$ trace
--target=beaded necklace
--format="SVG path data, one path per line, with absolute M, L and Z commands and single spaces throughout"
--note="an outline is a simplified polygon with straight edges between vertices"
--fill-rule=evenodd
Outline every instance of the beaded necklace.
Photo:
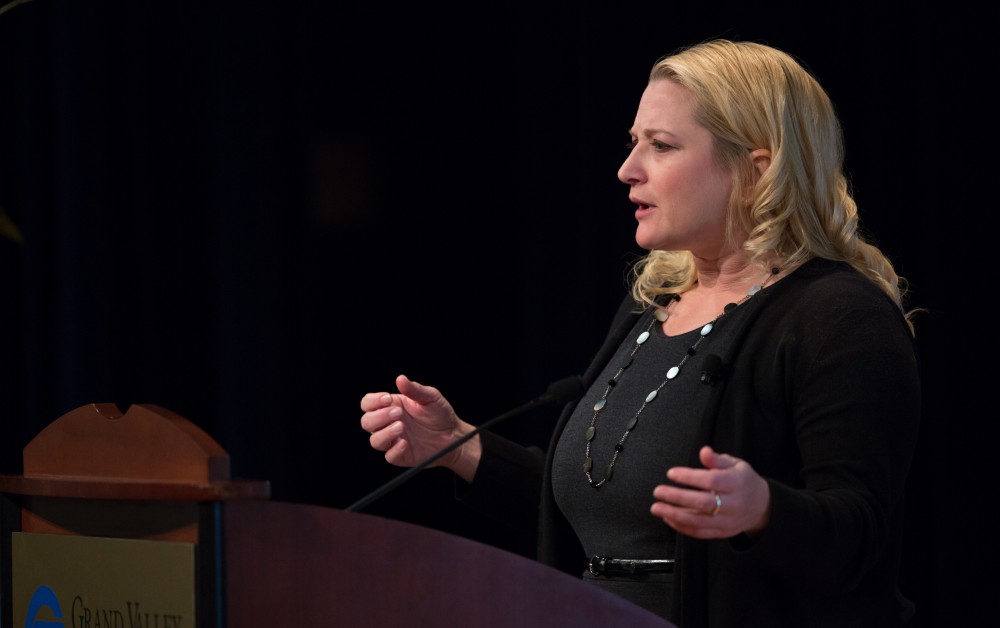
M 698 350 L 722 317 L 758 293 L 782 269 L 774 267 L 761 283 L 752 285 L 746 295 L 737 302 L 727 304 L 714 319 L 702 327 L 696 341 L 688 348 L 678 364 L 668 370 L 663 381 L 649 393 L 634 415 L 627 423 L 624 432 L 615 446 L 610 463 L 606 466 L 603 479 L 595 481 L 592 475 L 593 461 L 591 455 L 591 444 L 597 433 L 597 421 L 601 412 L 607 405 L 609 395 L 616 386 L 625 370 L 633 363 L 634 357 L 644 343 L 649 339 L 653 325 L 657 323 L 663 324 L 669 317 L 671 304 L 682 297 L 678 294 L 672 294 L 666 304 L 654 311 L 646 328 L 638 335 L 630 352 L 611 380 L 607 382 L 606 389 L 600 400 L 595 403 L 591 420 L 585 432 L 586 448 L 583 468 L 589 485 L 595 489 L 600 487 L 612 479 L 614 468 L 624 448 L 625 441 L 638 424 L 639 417 L 669 381 L 677 377 L 681 369 Z

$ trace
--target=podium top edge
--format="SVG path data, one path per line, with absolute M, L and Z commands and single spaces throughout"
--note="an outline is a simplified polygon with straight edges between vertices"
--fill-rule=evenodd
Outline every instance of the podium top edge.
M 253 480 L 237 480 L 194 482 L 155 482 L 136 480 L 93 478 L 29 477 L 21 475 L 0 475 L 0 492 L 27 496 L 114 500 L 187 501 L 265 500 L 270 498 L 270 482 Z

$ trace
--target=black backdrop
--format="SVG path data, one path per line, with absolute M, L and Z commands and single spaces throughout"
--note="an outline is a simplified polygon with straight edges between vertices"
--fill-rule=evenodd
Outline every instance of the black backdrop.
M 852 1 L 810 9 L 800 3 L 715 2 L 702 5 L 573 3 L 442 8 L 371 3 L 348 9 L 326 1 L 173 2 L 33 0 L 0 15 L 0 204 L 21 230 L 23 242 L 0 238 L 2 431 L 3 471 L 19 473 L 21 447 L 62 413 L 92 402 L 155 403 L 187 416 L 230 452 L 234 476 L 271 480 L 274 498 L 345 508 L 400 473 L 369 448 L 358 423 L 363 392 L 389 388 L 399 371 L 443 389 L 463 416 L 478 423 L 537 396 L 551 380 L 582 371 L 624 289 L 626 265 L 637 253 L 627 189 L 615 177 L 645 75 L 655 58 L 685 44 L 720 35 L 771 43 L 801 58 L 828 88 L 845 123 L 849 169 L 866 228 L 912 282 L 915 304 L 929 308 L 917 332 L 924 370 L 926 415 L 910 491 L 910 518 L 904 587 L 919 605 L 920 627 L 964 625 L 986 607 L 978 592 L 997 589 L 992 422 L 996 413 L 987 399 L 991 329 L 985 259 L 995 203 L 987 198 L 993 105 L 986 97 L 997 53 L 987 52 L 986 13 L 955 2 L 926 8 Z M 367 507 L 367 511 L 431 526 L 526 553 L 531 541 L 485 524 L 453 504 L 447 474 L 431 469 Z M 536 411 L 499 429 L 525 441 L 543 443 L 554 419 Z

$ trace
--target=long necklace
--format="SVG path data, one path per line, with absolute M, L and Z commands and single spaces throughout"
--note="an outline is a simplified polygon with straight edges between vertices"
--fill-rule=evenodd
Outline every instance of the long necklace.
M 681 299 L 680 295 L 673 294 L 665 305 L 656 309 L 653 313 L 647 326 L 637 337 L 627 357 L 607 385 L 601 399 L 595 403 L 591 420 L 585 432 L 586 448 L 583 468 L 589 485 L 595 489 L 600 487 L 612 479 L 615 466 L 624 448 L 625 441 L 638 424 L 639 418 L 648 405 L 652 403 L 667 384 L 677 376 L 690 357 L 694 356 L 722 316 L 739 306 L 759 292 L 782 269 L 774 267 L 761 283 L 752 285 L 746 295 L 737 302 L 727 304 L 713 320 L 703 326 L 695 342 L 688 348 L 678 364 L 667 370 L 664 380 L 653 390 L 649 392 L 636 412 L 628 422 L 622 435 L 615 446 L 610 462 L 605 468 L 603 479 L 595 481 L 592 474 L 593 464 L 591 453 L 591 446 L 597 432 L 597 421 L 601 412 L 607 405 L 609 395 L 617 385 L 623 373 L 633 362 L 634 357 L 644 343 L 649 339 L 653 325 L 658 323 L 662 325 L 669 317 L 672 303 Z

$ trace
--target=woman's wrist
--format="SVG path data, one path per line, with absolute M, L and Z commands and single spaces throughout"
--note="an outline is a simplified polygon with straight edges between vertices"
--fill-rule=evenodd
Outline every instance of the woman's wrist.
M 480 438 L 478 433 L 456 449 L 453 454 L 444 465 L 466 482 L 471 484 L 482 456 L 482 444 Z M 456 439 L 465 437 L 475 429 L 472 425 L 464 424 L 456 433 Z

